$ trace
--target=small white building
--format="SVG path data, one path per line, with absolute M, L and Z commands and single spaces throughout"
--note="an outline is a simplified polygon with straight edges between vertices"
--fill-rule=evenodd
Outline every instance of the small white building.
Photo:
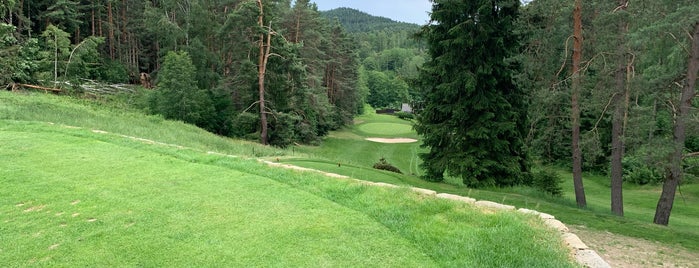
M 404 112 L 408 113 L 412 113 L 412 106 L 411 108 L 410 104 L 406 103 L 402 103 L 401 111 Z

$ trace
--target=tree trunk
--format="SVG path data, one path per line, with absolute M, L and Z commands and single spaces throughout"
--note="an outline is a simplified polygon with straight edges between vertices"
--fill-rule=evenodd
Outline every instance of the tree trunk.
M 686 122 L 689 118 L 692 106 L 691 102 L 695 94 L 695 89 L 697 77 L 699 70 L 699 21 L 694 26 L 690 55 L 688 62 L 687 76 L 681 94 L 681 98 L 679 106 L 679 113 L 675 117 L 673 137 L 674 149 L 670 157 L 670 166 L 666 171 L 665 180 L 660 198 L 657 205 L 654 219 L 654 223 L 662 225 L 668 225 L 670 216 L 674 202 L 676 190 L 682 179 L 682 153 L 685 146 L 686 134 Z
M 114 33 L 114 25 L 112 9 L 112 2 L 111 0 L 107 0 L 108 5 L 107 7 L 108 11 L 109 35 L 109 47 L 110 59 L 113 60 L 115 59 L 115 54 Z
M 58 55 L 58 51 L 57 36 L 58 34 L 55 30 L 54 33 L 54 53 L 54 88 L 56 87 L 57 83 L 57 67 Z
M 268 58 L 271 45 L 271 29 L 268 29 L 267 40 L 265 40 L 265 34 L 261 32 L 259 39 L 258 81 L 259 93 L 260 121 L 261 127 L 260 140 L 263 145 L 268 145 L 268 137 L 267 120 L 265 108 L 265 76 L 267 60 Z M 257 0 L 260 12 L 258 18 L 258 23 L 261 28 L 264 28 L 263 15 L 264 17 L 262 1 L 261 0 Z
M 296 20 L 296 29 L 294 43 L 298 43 L 299 42 L 300 32 L 300 15 L 297 15 Z
M 623 216 L 623 169 L 622 162 L 624 151 L 623 115 L 624 111 L 624 107 L 622 104 L 623 96 L 620 92 L 616 92 L 616 94 L 612 97 L 615 104 L 615 109 L 613 114 L 612 123 L 611 159 L 611 211 L 616 215 Z M 624 81 L 623 77 L 619 79 L 619 74 L 615 74 L 617 88 L 620 84 L 623 88 Z M 621 72 L 618 69 L 617 72 Z
M 103 28 L 103 21 L 101 9 L 100 7 L 97 11 L 97 15 L 98 31 L 98 36 L 103 37 L 104 37 Z M 101 0 L 100 3 L 97 5 L 100 6 L 99 4 L 101 4 Z
M 581 0 L 576 0 L 573 13 L 574 25 L 574 41 L 572 63 L 573 74 L 572 77 L 571 112 L 572 134 L 572 150 L 574 187 L 575 191 L 577 205 L 582 208 L 586 207 L 586 201 L 582 176 L 582 157 L 580 147 L 580 108 L 578 100 L 580 95 L 581 77 L 579 68 L 582 56 L 582 43 L 583 39 L 582 32 L 581 7 Z
M 624 37 L 627 31 L 628 23 L 624 21 L 620 21 L 618 31 L 617 64 L 617 69 L 615 73 L 615 92 L 612 98 L 612 102 L 615 108 L 612 117 L 612 132 L 611 155 L 611 211 L 616 215 L 623 216 L 623 170 L 622 161 L 624 154 L 624 128 L 628 95 L 626 83 L 627 62 L 626 57 L 626 51 L 624 41 Z M 625 10 L 628 4 L 628 0 L 619 0 L 619 7 L 615 11 Z
M 27 1 L 27 22 L 26 26 L 28 34 L 28 38 L 32 38 L 32 34 L 31 29 L 32 25 L 31 10 L 31 5 L 30 7 L 31 1 Z
M 120 8 L 121 18 L 119 23 L 120 27 L 120 32 L 119 53 L 118 53 L 123 62 L 125 62 L 128 70 L 135 73 L 140 73 L 137 66 L 134 67 L 133 62 L 131 59 L 131 38 L 127 30 L 128 23 L 126 13 L 128 8 L 128 4 L 126 0 L 122 0 L 122 3 Z
M 95 36 L 96 31 L 95 22 L 95 5 L 94 1 L 95 0 L 91 1 L 91 32 L 92 36 Z

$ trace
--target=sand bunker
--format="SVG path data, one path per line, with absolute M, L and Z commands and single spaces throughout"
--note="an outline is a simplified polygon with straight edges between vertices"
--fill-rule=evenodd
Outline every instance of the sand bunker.
M 404 138 L 366 138 L 366 140 L 382 143 L 410 143 L 417 142 L 417 140 L 416 139 Z

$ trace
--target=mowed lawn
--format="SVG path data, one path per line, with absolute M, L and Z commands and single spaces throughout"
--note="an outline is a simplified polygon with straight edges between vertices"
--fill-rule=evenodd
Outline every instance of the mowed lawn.
M 206 146 L 200 143 L 201 148 L 177 147 L 176 139 L 165 144 L 122 136 L 118 133 L 97 131 L 90 127 L 69 126 L 44 122 L 0 119 L 0 262 L 5 266 L 154 266 L 179 267 L 188 266 L 386 267 L 573 267 L 558 234 L 545 226 L 536 217 L 509 212 L 483 211 L 467 204 L 423 196 L 404 188 L 397 189 L 368 186 L 354 181 L 332 179 L 321 175 L 268 167 L 253 159 L 207 153 Z M 148 118 L 135 117 L 134 127 L 143 124 L 157 132 L 159 122 L 147 123 Z M 45 106 L 61 110 L 52 106 L 53 97 L 48 97 Z M 88 111 L 96 107 L 82 107 Z
M 397 167 L 406 175 L 418 176 L 422 173 L 419 165 L 421 161 L 418 154 L 424 149 L 420 148 L 420 142 L 406 143 L 383 143 L 366 140 L 366 138 L 405 138 L 418 139 L 419 137 L 412 129 L 412 122 L 389 115 L 382 115 L 368 112 L 364 115 L 357 117 L 355 125 L 347 127 L 341 131 L 333 132 L 323 140 L 322 146 L 302 146 L 297 149 L 306 155 L 300 158 L 293 158 L 283 161 L 316 169 L 321 162 L 327 163 L 328 167 L 322 170 L 331 169 L 339 163 L 341 167 L 347 165 L 345 169 L 333 169 L 341 174 L 366 179 L 364 176 L 357 177 L 357 174 L 364 174 L 350 168 L 371 169 L 373 164 L 384 158 L 391 164 Z M 395 182 L 390 179 L 370 179 L 374 181 Z M 307 162 L 308 158 L 312 159 L 314 163 Z M 388 177 L 392 175 L 387 173 Z
M 239 264 L 260 265 L 275 263 L 293 266 L 314 266 L 319 264 L 346 265 L 368 265 L 381 262 L 391 266 L 412 265 L 434 265 L 432 261 L 416 247 L 365 215 L 327 200 L 263 177 L 225 168 L 193 162 L 160 153 L 82 137 L 80 132 L 61 133 L 60 127 L 47 127 L 53 131 L 36 133 L 4 128 L 0 134 L 3 144 L 0 152 L 1 202 L 0 263 L 19 265 L 39 264 L 52 265 L 164 266 L 190 264 Z M 208 161 L 222 161 L 216 157 L 201 157 Z
M 588 205 L 586 209 L 577 209 L 570 171 L 560 168 L 555 168 L 563 180 L 561 184 L 564 192 L 562 197 L 551 197 L 528 187 L 473 189 L 465 188 L 457 178 L 446 178 L 447 183 L 434 183 L 421 180 L 417 175 L 422 174 L 416 168 L 420 161 L 417 154 L 426 149 L 420 148 L 419 143 L 399 144 L 384 144 L 364 140 L 369 137 L 402 137 L 417 138 L 415 133 L 404 133 L 409 129 L 411 122 L 388 115 L 378 115 L 370 112 L 357 118 L 354 125 L 330 134 L 319 147 L 302 146 L 299 150 L 310 158 L 299 157 L 281 160 L 296 165 L 323 170 L 365 180 L 420 187 L 438 191 L 472 197 L 481 200 L 488 200 L 510 205 L 538 210 L 554 215 L 560 220 L 567 224 L 589 228 L 598 232 L 608 232 L 655 241 L 672 246 L 681 246 L 695 252 L 699 252 L 699 183 L 682 185 L 677 193 L 669 227 L 652 224 L 656 204 L 660 195 L 661 185 L 649 185 L 641 186 L 624 183 L 624 194 L 625 216 L 620 218 L 610 213 L 610 186 L 608 177 L 591 174 L 584 174 L 585 188 Z M 390 163 L 404 171 L 405 175 L 372 169 L 372 165 L 384 156 Z

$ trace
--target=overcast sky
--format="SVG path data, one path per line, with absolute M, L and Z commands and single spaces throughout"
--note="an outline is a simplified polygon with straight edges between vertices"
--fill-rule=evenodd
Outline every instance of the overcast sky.
M 431 2 L 428 0 L 310 0 L 317 4 L 319 10 L 324 11 L 340 7 L 347 7 L 355 9 L 377 16 L 386 17 L 397 21 L 414 23 L 421 25 L 426 24 L 429 19 L 428 11 L 431 11 Z

